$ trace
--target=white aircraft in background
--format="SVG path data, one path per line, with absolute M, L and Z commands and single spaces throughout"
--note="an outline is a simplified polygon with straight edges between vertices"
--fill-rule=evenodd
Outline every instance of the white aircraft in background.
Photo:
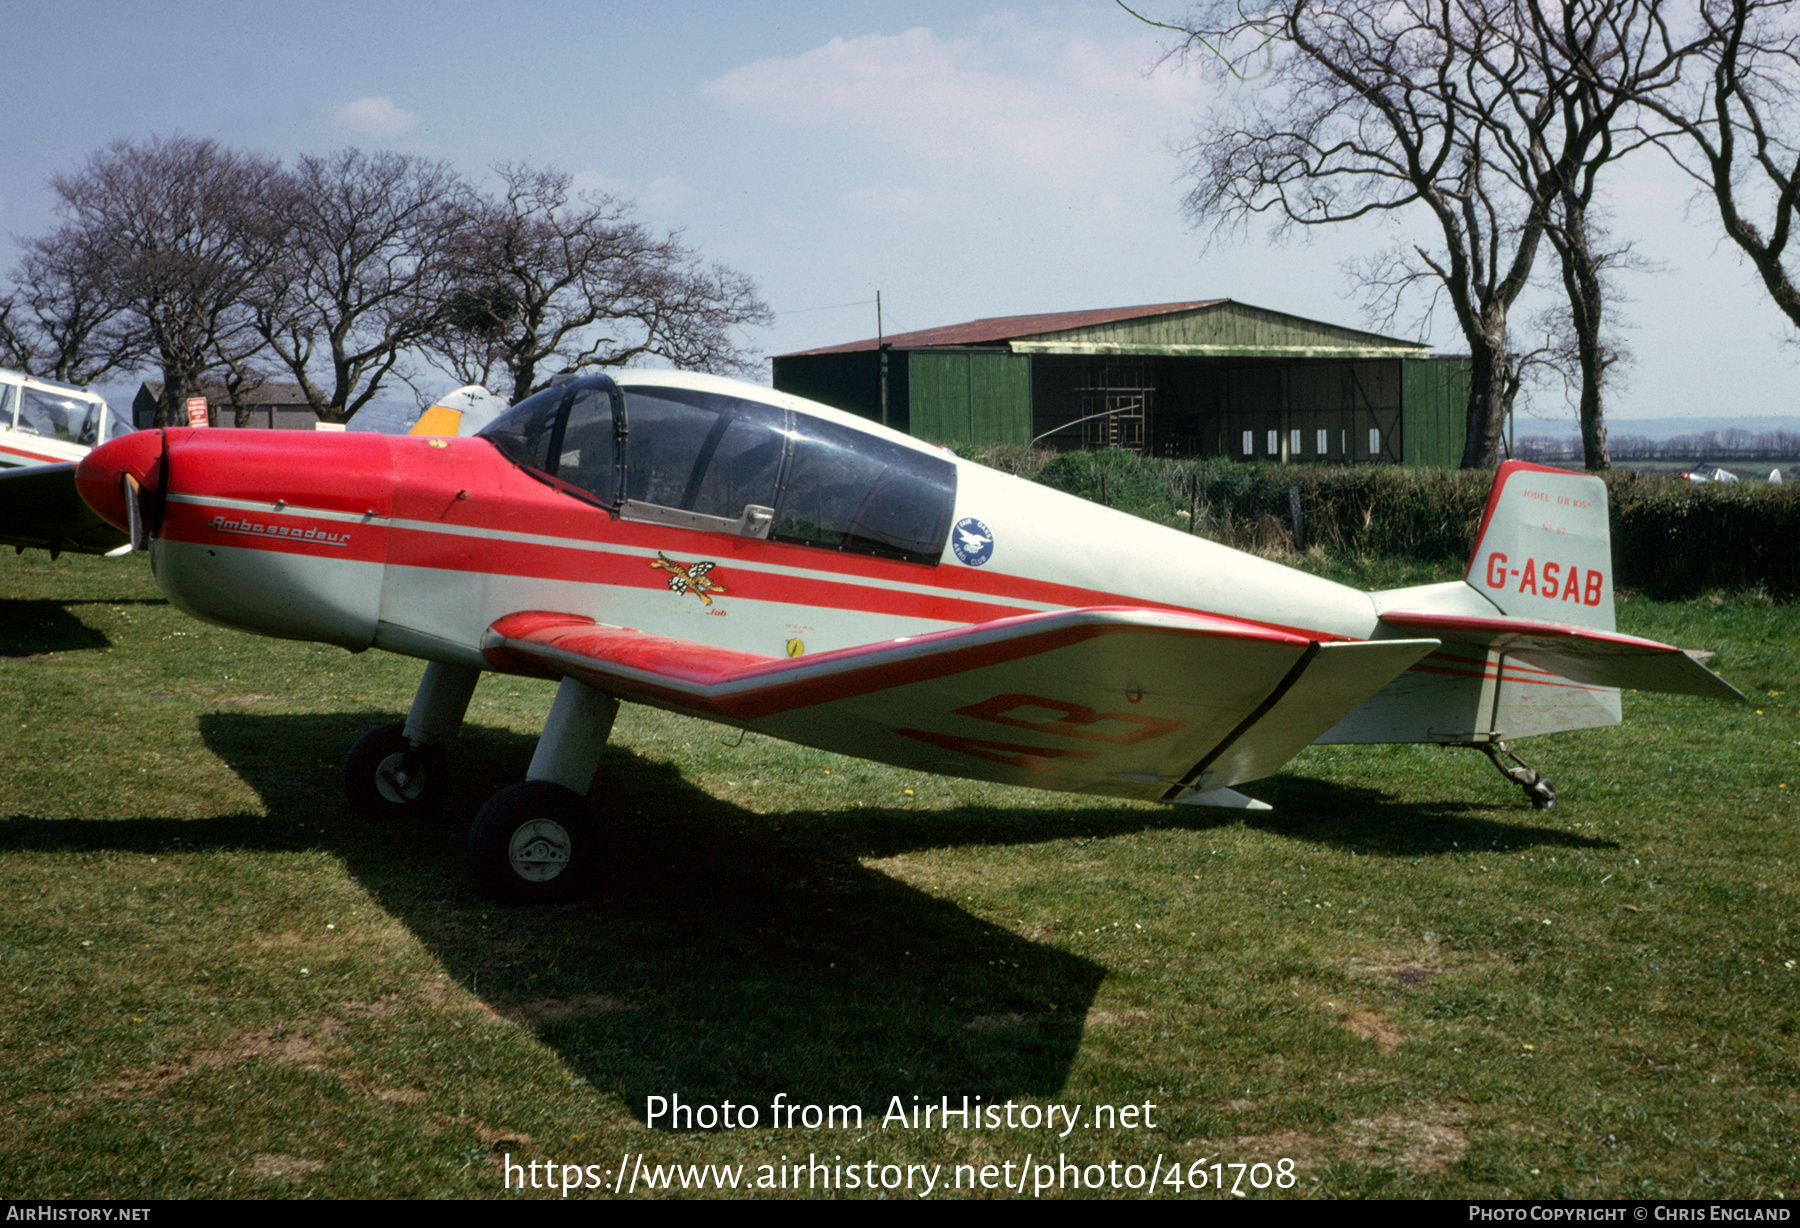
M 73 479 L 74 465 L 94 447 L 134 429 L 97 394 L 0 368 L 0 542 L 17 548 L 38 547 L 49 549 L 54 557 L 62 552 L 108 553 L 129 551 L 128 537 L 94 513 L 76 492 Z
M 1464 580 L 1370 594 L 1006 475 L 853 415 L 763 387 L 688 373 L 632 370 L 565 380 L 511 408 L 474 438 L 152 430 L 106 444 L 82 462 L 76 481 L 94 508 L 151 550 L 158 585 L 176 606 L 203 620 L 260 634 L 398 652 L 428 662 L 406 723 L 372 729 L 349 754 L 343 779 L 351 807 L 369 817 L 428 811 L 444 793 L 447 750 L 484 670 L 560 682 L 525 782 L 497 792 L 476 818 L 469 841 L 477 880 L 501 898 L 542 902 L 568 898 L 594 872 L 599 856 L 589 793 L 620 700 L 630 700 L 905 769 L 1063 791 L 1184 804 L 1267 809 L 1234 787 L 1270 775 L 1310 743 L 1432 743 L 1479 748 L 1541 808 L 1554 804 L 1554 788 L 1508 750 L 1512 739 L 1620 722 L 1620 687 L 1742 699 L 1735 689 L 1677 648 L 1615 632 L 1606 486 L 1595 477 L 1510 461 L 1499 469 Z

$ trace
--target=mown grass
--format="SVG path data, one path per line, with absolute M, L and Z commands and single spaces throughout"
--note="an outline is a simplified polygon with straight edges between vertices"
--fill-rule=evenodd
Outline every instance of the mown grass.
M 362 729 L 405 710 L 417 663 L 213 631 L 164 605 L 142 563 L 32 555 L 0 560 L 0 893 L 0 1182 L 12 1197 L 502 1196 L 502 1157 L 616 1168 L 620 1159 L 757 1165 L 816 1154 L 851 1162 L 1000 1164 L 1063 1154 L 1082 1163 L 1297 1161 L 1296 1195 L 1776 1197 L 1800 1190 L 1800 927 L 1796 923 L 1800 628 L 1792 608 L 1720 594 L 1690 603 L 1623 602 L 1621 629 L 1711 650 L 1750 706 L 1628 695 L 1625 726 L 1524 744 L 1561 789 L 1558 808 L 1537 814 L 1475 754 L 1426 748 L 1315 748 L 1251 792 L 1275 805 L 1269 814 L 1173 811 L 916 776 L 627 707 L 593 799 L 612 832 L 607 881 L 590 900 L 558 909 L 504 910 L 477 899 L 463 863 L 462 831 L 487 793 L 522 772 L 551 693 L 543 683 L 484 679 L 456 755 L 458 780 L 444 824 L 381 828 L 348 817 L 335 780 L 341 755 Z M 878 1127 L 891 1096 L 1156 1106 L 1153 1129 L 915 1131 Z M 648 1097 L 767 1106 L 779 1092 L 798 1102 L 862 1106 L 863 1129 L 650 1130 Z M 1423 566 L 1314 560 L 1364 587 L 1442 578 Z

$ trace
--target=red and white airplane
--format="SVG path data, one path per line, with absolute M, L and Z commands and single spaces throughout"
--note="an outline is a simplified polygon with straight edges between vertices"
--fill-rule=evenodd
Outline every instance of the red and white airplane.
M 99 395 L 8 370 L 0 370 L 0 542 L 17 548 L 42 547 L 53 552 L 109 553 L 129 550 L 128 543 L 115 527 L 99 518 L 77 494 L 72 478 L 74 466 L 95 445 L 133 430 Z
M 1057 790 L 1186 804 L 1265 808 L 1233 787 L 1269 775 L 1311 743 L 1429 742 L 1480 747 L 1542 807 L 1555 792 L 1506 749 L 1511 739 L 1620 721 L 1619 687 L 1741 699 L 1734 689 L 1678 648 L 1615 633 L 1604 484 L 1591 477 L 1512 462 L 1499 470 L 1466 580 L 1368 594 L 984 468 L 855 416 L 761 387 L 693 374 L 633 371 L 569 379 L 516 405 L 472 439 L 172 430 L 139 432 L 94 451 L 77 473 L 84 498 L 149 550 L 161 590 L 194 617 L 259 634 L 400 652 L 429 662 L 405 724 L 372 729 L 348 755 L 344 787 L 360 814 L 401 814 L 430 808 L 445 789 L 446 749 L 485 669 L 560 682 L 525 782 L 500 791 L 481 810 L 470 836 L 475 872 L 486 889 L 510 900 L 554 901 L 578 889 L 596 867 L 588 792 L 620 700 L 640 702 L 907 769 Z

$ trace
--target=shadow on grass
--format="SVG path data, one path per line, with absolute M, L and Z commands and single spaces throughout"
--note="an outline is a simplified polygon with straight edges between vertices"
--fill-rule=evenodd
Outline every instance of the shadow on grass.
M 0 600 L 0 657 L 20 657 L 40 654 L 111 647 L 111 641 L 105 634 L 87 626 L 67 608 L 74 603 L 52 600 Z
M 1485 814 L 1494 807 L 1471 802 L 1396 803 L 1379 791 L 1284 774 L 1263 783 L 1257 790 L 1275 809 L 1271 812 L 1249 812 L 1244 822 L 1259 830 L 1325 844 L 1363 855 L 1414 857 L 1476 850 L 1517 851 L 1544 846 L 1570 848 L 1618 848 L 1618 843 L 1528 822 L 1499 822 Z M 1519 802 L 1513 812 L 1522 820 L 1537 813 Z M 1510 799 L 1519 796 L 1508 789 Z
M 1239 822 L 1242 812 L 1131 809 L 1101 805 L 1051 812 L 977 808 L 925 812 L 867 809 L 758 815 L 696 789 L 670 767 L 609 748 L 593 803 L 605 823 L 604 878 L 590 898 L 561 908 L 501 909 L 477 898 L 465 865 L 464 832 L 487 795 L 522 772 L 534 740 L 508 731 L 467 727 L 455 753 L 457 776 L 442 824 L 375 826 L 347 816 L 325 748 L 348 747 L 362 730 L 392 716 L 346 714 L 274 717 L 222 712 L 200 717 L 205 743 L 260 794 L 269 817 L 94 822 L 17 819 L 0 824 L 0 848 L 157 850 L 322 850 L 338 856 L 383 909 L 409 927 L 449 973 L 499 1012 L 530 1022 L 576 1073 L 641 1111 L 647 1096 L 678 1092 L 689 1103 L 769 1103 L 778 1091 L 802 1103 L 859 1105 L 878 1120 L 893 1095 L 1050 1096 L 1063 1087 L 1105 967 L 1032 941 L 864 865 L 863 860 L 924 848 L 1037 842 L 1165 829 L 1202 829 Z M 1283 817 L 1256 817 L 1266 831 L 1398 856 L 1438 852 L 1451 839 L 1497 847 L 1579 842 L 1563 833 L 1474 819 L 1465 807 L 1396 805 L 1375 793 L 1280 777 Z
M 16 658 L 50 653 L 110 648 L 113 643 L 106 634 L 85 624 L 74 611 L 75 607 L 87 605 L 167 605 L 165 599 L 120 598 L 116 599 L 0 599 L 0 658 Z

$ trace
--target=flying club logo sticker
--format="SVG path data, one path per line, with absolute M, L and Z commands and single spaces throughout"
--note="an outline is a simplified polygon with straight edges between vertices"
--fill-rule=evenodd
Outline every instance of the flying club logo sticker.
M 701 561 L 691 565 L 683 565 L 669 559 L 659 551 L 657 559 L 649 562 L 652 568 L 671 573 L 667 584 L 669 589 L 676 593 L 692 593 L 708 606 L 713 605 L 712 594 L 722 594 L 726 592 L 724 587 L 709 578 L 709 574 L 717 565 L 712 561 Z
M 952 547 L 957 559 L 966 565 L 974 567 L 982 566 L 991 558 L 994 548 L 994 538 L 988 527 L 979 519 L 968 517 L 957 521 L 952 533 Z

